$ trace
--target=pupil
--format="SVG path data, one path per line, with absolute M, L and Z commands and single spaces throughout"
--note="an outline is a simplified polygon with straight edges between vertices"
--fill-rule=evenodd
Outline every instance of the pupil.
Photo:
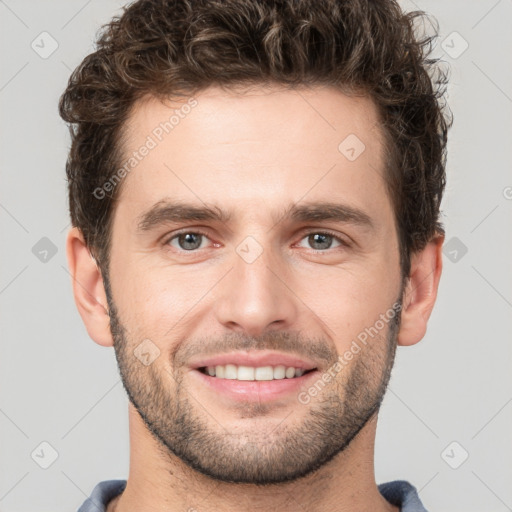
M 200 239 L 201 235 L 193 233 L 185 233 L 187 234 L 182 234 L 180 237 L 180 243 L 183 242 L 181 245 L 183 249 L 190 250 L 197 249 L 200 245 Z M 196 239 L 195 243 L 194 241 L 194 236 Z
M 318 242 L 319 237 L 320 239 L 319 243 L 322 244 L 322 238 L 324 246 L 320 247 L 322 249 L 327 249 L 331 246 L 332 242 L 331 238 L 333 238 L 329 235 L 323 234 L 312 234 L 314 235 L 310 235 L 310 241 L 311 243 L 311 239 L 313 244 Z M 327 242 L 324 241 L 327 239 Z

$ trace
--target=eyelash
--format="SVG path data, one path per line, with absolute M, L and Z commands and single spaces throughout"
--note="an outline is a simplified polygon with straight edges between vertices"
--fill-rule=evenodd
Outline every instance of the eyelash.
M 313 230 L 304 233 L 300 240 L 301 241 L 308 236 L 314 234 L 326 235 L 331 237 L 335 240 L 340 243 L 341 246 L 345 248 L 349 248 L 350 244 L 333 233 L 329 231 L 324 231 Z M 163 245 L 168 246 L 170 242 L 181 235 L 186 234 L 194 234 L 201 235 L 209 239 L 209 235 L 205 232 L 199 229 L 189 230 L 191 229 L 186 229 L 172 234 L 172 236 L 165 238 Z M 336 247 L 332 249 L 318 250 L 312 249 L 308 249 L 315 254 L 323 253 L 324 254 L 341 247 Z M 197 249 L 188 251 L 184 250 L 178 250 L 179 253 L 184 254 L 188 254 L 193 255 L 198 253 L 202 249 Z

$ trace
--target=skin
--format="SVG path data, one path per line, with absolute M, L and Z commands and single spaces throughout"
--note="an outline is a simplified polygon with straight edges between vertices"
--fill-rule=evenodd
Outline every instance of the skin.
M 379 494 L 374 475 L 374 446 L 378 408 L 394 359 L 394 347 L 416 344 L 423 337 L 436 297 L 441 271 L 442 235 L 435 238 L 420 252 L 412 255 L 410 278 L 401 283 L 398 240 L 391 201 L 385 190 L 383 142 L 376 109 L 368 97 L 349 97 L 329 87 L 294 90 L 275 87 L 230 92 L 213 86 L 194 96 L 198 103 L 124 179 L 113 217 L 112 246 L 109 274 L 112 297 L 107 296 L 101 273 L 77 228 L 69 230 L 67 252 L 76 304 L 91 338 L 102 346 L 115 346 L 125 386 L 139 401 L 138 407 L 159 420 L 160 435 L 170 423 L 176 402 L 187 403 L 188 421 L 196 421 L 209 436 L 203 440 L 202 468 L 194 468 L 173 453 L 150 429 L 132 402 L 129 406 L 131 458 L 127 489 L 109 504 L 108 511 L 125 512 L 132 510 L 199 511 L 293 510 L 326 511 L 399 511 Z M 299 402 L 295 393 L 270 404 L 238 403 L 213 392 L 195 378 L 188 353 L 247 347 L 308 355 L 310 343 L 326 356 L 315 359 L 321 376 L 353 342 L 399 299 L 403 302 L 399 328 L 394 333 L 390 321 L 308 405 Z M 138 216 L 163 198 L 219 206 L 233 215 L 229 222 L 191 221 L 161 225 L 146 233 L 137 233 Z M 125 149 L 127 156 L 142 145 L 153 130 L 187 100 L 161 102 L 149 97 L 136 103 L 126 127 Z M 362 211 L 370 218 L 373 228 L 340 221 L 276 222 L 285 206 L 319 201 L 342 203 Z M 318 434 L 323 433 L 327 447 L 344 435 L 348 443 L 306 475 L 296 477 L 301 465 L 314 467 L 307 454 L 323 447 Z M 361 430 L 340 433 L 320 423 L 317 433 L 309 422 L 314 411 L 326 411 L 343 425 L 358 424 Z M 150 339 L 161 353 L 150 366 L 141 365 L 132 354 L 143 339 Z M 199 249 L 187 252 L 172 235 L 183 228 L 189 233 L 206 232 Z M 337 149 L 349 134 L 356 134 L 366 149 L 352 162 Z M 249 235 L 256 239 L 263 253 L 249 265 L 235 249 Z M 250 461 L 244 483 L 223 482 L 220 473 L 234 475 L 231 461 Z M 331 248 L 321 249 L 307 235 L 327 231 L 351 244 L 347 247 L 333 240 Z M 264 486 L 249 482 L 266 467 L 278 468 L 274 483 Z M 155 388 L 170 400 L 169 413 L 156 398 Z M 208 458 L 203 452 L 214 453 L 221 443 L 223 456 Z M 343 413 L 344 407 L 361 415 L 355 421 Z M 185 449 L 196 450 L 193 435 Z M 171 444 L 178 436 L 175 431 L 167 436 Z M 307 443 L 291 443 L 291 439 L 307 439 Z M 282 333 L 292 335 L 284 344 Z

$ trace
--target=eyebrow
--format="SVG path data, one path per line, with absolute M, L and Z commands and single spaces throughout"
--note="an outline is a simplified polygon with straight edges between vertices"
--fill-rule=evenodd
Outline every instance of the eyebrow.
M 232 218 L 232 213 L 223 210 L 215 205 L 211 206 L 204 204 L 200 206 L 188 203 L 164 199 L 159 201 L 147 210 L 137 217 L 137 232 L 142 233 L 147 232 L 159 226 L 169 223 L 176 223 L 188 221 L 216 221 L 222 223 L 228 223 Z M 336 221 L 334 222 L 348 223 L 371 229 L 375 227 L 369 215 L 360 209 L 348 205 L 330 202 L 314 202 L 303 204 L 292 204 L 283 210 L 280 215 L 273 215 L 272 219 L 275 225 L 284 220 L 300 222 Z

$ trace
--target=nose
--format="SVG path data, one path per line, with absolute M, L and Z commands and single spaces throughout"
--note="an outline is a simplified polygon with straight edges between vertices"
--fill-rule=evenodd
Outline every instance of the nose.
M 285 262 L 271 255 L 271 249 L 265 248 L 261 254 L 253 261 L 243 251 L 243 246 L 238 248 L 232 260 L 232 269 L 220 283 L 216 291 L 215 312 L 218 322 L 229 330 L 241 332 L 254 337 L 260 336 L 268 330 L 279 329 L 291 329 L 296 324 L 300 301 L 293 291 L 289 269 Z M 248 253 L 257 249 L 253 245 Z

